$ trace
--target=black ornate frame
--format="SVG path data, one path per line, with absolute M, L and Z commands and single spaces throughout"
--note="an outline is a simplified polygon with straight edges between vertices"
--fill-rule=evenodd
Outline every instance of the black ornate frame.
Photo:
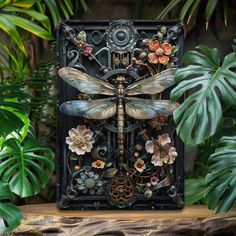
M 155 129 L 146 134 L 153 136 L 160 134 L 167 133 L 171 134 L 171 139 L 179 155 L 174 163 L 158 169 L 158 175 L 164 172 L 163 177 L 158 184 L 152 196 L 149 196 L 146 186 L 143 192 L 135 187 L 140 183 L 135 173 L 127 168 L 127 174 L 132 181 L 127 180 L 128 177 L 123 176 L 119 179 L 113 178 L 117 173 L 110 172 L 111 178 L 103 183 L 104 189 L 98 195 L 84 194 L 76 193 L 74 184 L 76 180 L 81 172 L 88 173 L 93 170 L 91 163 L 92 158 L 104 160 L 117 166 L 115 154 L 117 149 L 117 130 L 115 118 L 103 123 L 89 120 L 79 117 L 71 117 L 62 113 L 58 109 L 57 142 L 57 205 L 59 209 L 115 209 L 119 208 L 134 209 L 179 209 L 183 208 L 184 187 L 183 170 L 184 148 L 180 139 L 176 136 L 173 119 L 170 117 L 162 123 L 160 120 L 155 121 L 160 125 L 160 130 Z M 57 30 L 57 41 L 58 45 L 57 54 L 57 61 L 58 69 L 67 66 L 72 67 L 87 73 L 94 77 L 98 76 L 103 79 L 111 83 L 114 76 L 122 75 L 129 78 L 130 84 L 141 76 L 144 77 L 146 72 L 136 72 L 140 65 L 136 61 L 137 56 L 142 50 L 137 46 L 146 39 L 158 34 L 164 29 L 165 41 L 179 47 L 175 54 L 175 58 L 174 62 L 175 68 L 181 66 L 181 60 L 183 52 L 183 26 L 181 22 L 177 21 L 149 21 L 140 20 L 130 21 L 126 20 L 108 21 L 66 21 L 59 23 Z M 91 153 L 86 154 L 82 160 L 69 151 L 65 141 L 70 129 L 77 126 L 79 124 L 86 124 L 94 133 L 97 144 L 95 150 Z M 150 124 L 147 120 L 140 125 L 135 119 L 128 119 L 125 126 L 126 138 L 126 149 L 131 151 L 127 155 L 132 163 L 134 157 L 130 157 L 134 150 L 133 146 L 137 144 L 143 137 Z M 57 104 L 58 108 L 63 102 L 76 99 L 79 91 L 68 85 L 58 76 L 58 99 Z M 121 191 L 127 191 L 128 200 L 122 203 L 116 202 L 108 195 L 114 186 L 126 186 L 126 188 L 121 187 Z M 93 53 L 86 57 L 82 55 L 84 48 L 78 46 L 78 33 L 85 30 L 87 36 L 86 43 L 93 48 Z M 161 93 L 161 98 L 168 99 L 171 89 L 168 89 Z M 102 98 L 100 94 L 92 98 Z M 137 127 L 142 127 L 137 133 Z M 79 94 L 80 97 L 85 94 Z M 139 139 L 137 135 L 141 135 Z M 141 183 L 146 183 L 145 180 Z M 139 142 L 144 145 L 142 141 Z M 132 68 L 127 70 L 128 67 Z

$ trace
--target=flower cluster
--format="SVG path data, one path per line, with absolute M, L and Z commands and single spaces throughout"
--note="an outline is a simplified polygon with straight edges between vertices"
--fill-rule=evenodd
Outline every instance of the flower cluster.
M 78 35 L 78 39 L 77 46 L 81 52 L 84 56 L 88 56 L 92 53 L 93 49 L 93 46 L 86 43 L 86 35 L 85 31 L 80 31 Z
M 171 140 L 168 133 L 165 134 L 159 135 L 157 140 L 150 140 L 146 142 L 145 147 L 146 151 L 151 154 L 153 154 L 152 156 L 151 163 L 155 166 L 163 166 L 163 164 L 173 164 L 174 161 L 178 154 L 177 153 L 175 147 L 171 146 Z
M 172 53 L 172 45 L 168 43 L 161 43 L 157 40 L 152 40 L 149 44 L 149 50 L 151 51 L 148 55 L 148 61 L 153 64 L 162 63 L 160 64 L 166 65 L 169 61 L 169 57 Z
M 71 152 L 75 152 L 78 155 L 83 155 L 87 152 L 91 152 L 91 149 L 92 151 L 94 141 L 93 136 L 93 132 L 89 129 L 85 128 L 87 127 L 83 125 L 84 126 L 77 126 L 77 129 L 73 128 L 70 130 L 69 131 L 69 137 L 66 137 L 66 145 L 67 143 L 69 147 L 68 147 Z

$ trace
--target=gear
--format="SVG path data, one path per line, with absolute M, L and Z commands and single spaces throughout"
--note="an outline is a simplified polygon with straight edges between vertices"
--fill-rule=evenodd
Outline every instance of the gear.
M 125 176 L 115 176 L 110 182 L 108 185 L 108 196 L 110 201 L 112 205 L 115 205 L 120 208 L 123 208 L 130 205 L 134 202 L 135 198 L 134 197 L 134 190 L 135 190 L 133 182 L 127 177 Z

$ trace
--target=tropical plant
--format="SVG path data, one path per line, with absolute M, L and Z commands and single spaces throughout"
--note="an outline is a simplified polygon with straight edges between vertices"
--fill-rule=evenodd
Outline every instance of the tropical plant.
M 167 5 L 157 17 L 157 19 L 164 19 L 168 13 L 169 13 L 173 10 L 179 7 L 177 13 L 180 20 L 186 20 L 187 26 L 194 17 L 195 15 L 195 21 L 196 19 L 198 23 L 200 22 L 201 23 L 205 21 L 206 25 L 206 28 L 208 28 L 209 23 L 212 19 L 213 22 L 216 18 L 216 11 L 219 10 L 222 17 L 225 25 L 227 25 L 228 11 L 230 2 L 233 2 L 229 0 L 222 1 L 218 0 L 206 0 L 208 1 L 202 0 L 171 0 Z
M 16 44 L 25 55 L 27 55 L 26 49 L 23 41 L 20 29 L 24 30 L 37 36 L 43 39 L 50 40 L 54 39 L 52 29 L 56 27 L 58 21 L 63 18 L 68 19 L 74 14 L 74 10 L 79 8 L 81 5 L 84 11 L 89 11 L 88 7 L 85 0 L 75 1 L 75 5 L 72 0 L 66 0 L 62 1 L 58 0 L 16 0 L 12 1 L 6 0 L 0 1 L 0 8 L 1 12 L 0 19 L 0 29 L 7 33 L 12 41 Z M 51 16 L 52 22 L 50 18 L 47 15 Z
M 177 125 L 177 131 L 184 142 L 188 145 L 196 145 L 201 143 L 216 133 L 222 123 L 223 115 L 223 110 L 235 103 L 236 97 L 236 74 L 233 69 L 236 69 L 236 53 L 231 53 L 222 60 L 221 59 L 219 50 L 215 49 L 211 49 L 202 45 L 200 45 L 195 48 L 198 49 L 187 52 L 183 59 L 184 63 L 188 63 L 191 64 L 178 70 L 174 81 L 179 84 L 172 90 L 171 97 L 174 101 L 178 99 L 186 92 L 192 89 L 196 90 L 189 96 L 182 105 L 174 114 L 174 118 Z
M 11 191 L 8 184 L 1 181 L 0 182 L 0 193 L 1 191 L 0 198 L 0 232 L 2 232 L 7 233 L 11 231 L 20 224 L 21 220 L 21 212 L 19 208 L 18 208 L 13 204 L 10 201 L 14 199 L 14 195 Z
M 218 212 L 226 212 L 235 204 L 236 200 L 236 132 L 234 136 L 225 136 L 220 139 L 217 147 L 214 154 L 211 155 L 208 160 L 210 168 L 210 172 L 205 178 L 207 189 L 206 187 L 205 198 L 206 202 L 208 205 L 209 209 L 217 209 Z
M 185 182 L 188 187 L 186 194 L 187 198 L 187 203 L 204 202 L 208 205 L 209 209 L 215 209 L 219 212 L 224 212 L 229 210 L 234 204 L 236 200 L 236 177 L 235 179 L 236 167 L 235 163 L 236 143 L 235 139 L 236 131 L 235 109 L 236 93 L 236 53 L 233 52 L 227 55 L 222 59 L 218 50 L 199 45 L 196 50 L 192 50 L 186 53 L 183 59 L 186 66 L 178 70 L 175 77 L 175 81 L 178 85 L 171 91 L 171 99 L 174 101 L 178 100 L 183 94 L 190 93 L 186 100 L 182 104 L 173 114 L 177 127 L 177 131 L 184 143 L 190 146 L 196 146 L 200 144 L 206 143 L 215 150 L 208 158 L 208 173 L 204 178 L 190 179 Z M 194 188 L 200 190 L 197 194 Z
M 0 190 L 0 200 L 13 200 L 13 192 L 21 197 L 26 197 L 34 195 L 38 193 L 42 187 L 46 185 L 48 181 L 48 173 L 52 172 L 54 168 L 53 154 L 51 150 L 48 148 L 38 146 L 35 138 L 31 131 L 30 121 L 28 117 L 29 113 L 29 107 L 25 104 L 22 103 L 27 101 L 26 97 L 30 98 L 16 85 L 0 85 L 0 119 L 1 123 L 0 128 Z M 20 210 L 10 203 L 0 203 L 0 232 L 8 232 L 20 223 Z
M 0 1 L 0 31 L 5 32 L 8 36 L 10 40 L 3 40 L 0 44 L 0 77 L 1 81 L 0 90 L 0 233 L 5 233 L 10 231 L 20 224 L 21 216 L 21 211 L 12 202 L 15 194 L 22 198 L 35 195 L 46 185 L 49 179 L 49 174 L 53 172 L 54 166 L 53 153 L 50 148 L 40 146 L 34 132 L 29 115 L 35 114 L 39 114 L 39 110 L 45 106 L 45 101 L 42 103 L 42 98 L 45 94 L 43 90 L 47 93 L 49 79 L 44 81 L 39 75 L 30 72 L 27 57 L 27 50 L 25 44 L 30 38 L 32 34 L 46 40 L 50 40 L 54 38 L 53 32 L 58 20 L 71 17 L 76 9 L 80 6 L 86 11 L 89 10 L 84 0 L 76 1 L 75 5 L 73 0 L 59 1 L 55 0 L 19 0 L 9 1 Z M 46 65 L 43 75 L 49 72 Z M 47 76 L 52 81 L 53 74 Z M 40 100 L 34 97 L 37 91 L 37 96 Z M 48 67 L 53 68 L 50 62 Z M 34 80 L 30 85 L 30 79 Z M 52 119 L 53 125 L 56 121 Z M 48 118 L 45 115 L 42 119 Z M 30 105 L 32 100 L 34 105 Z

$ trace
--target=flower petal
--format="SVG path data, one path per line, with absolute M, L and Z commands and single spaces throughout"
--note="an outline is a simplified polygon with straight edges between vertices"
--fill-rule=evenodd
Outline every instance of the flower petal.
M 70 137 L 66 137 L 66 144 L 71 145 L 69 144 L 73 143 L 72 139 Z
M 94 177 L 92 177 L 96 180 L 100 177 L 99 174 L 94 174 Z
M 81 149 L 79 149 L 77 148 L 75 152 L 78 154 L 76 155 L 84 155 L 85 153 L 85 151 Z
M 168 154 L 170 159 L 170 160 L 174 161 L 175 159 L 178 155 L 178 153 L 177 153 L 175 148 L 173 147 L 172 146 L 169 150 Z
M 78 187 L 79 190 L 84 190 L 85 189 L 85 185 L 80 184 Z
M 163 166 L 163 163 L 161 158 L 160 157 L 160 156 L 153 155 L 151 161 L 151 163 L 155 166 Z
M 145 148 L 148 153 L 153 153 L 154 151 L 154 142 L 150 140 L 148 140 L 145 144 Z
M 158 143 L 162 146 L 164 146 L 166 144 L 171 143 L 171 140 L 168 133 L 160 135 L 158 137 Z
M 160 44 L 158 40 L 152 40 L 149 44 L 149 50 L 152 51 L 156 51 L 160 46 Z
M 90 142 L 86 142 L 85 146 L 86 144 L 86 152 L 91 152 L 91 151 L 93 147 L 92 143 Z
M 88 176 L 92 178 L 94 176 L 94 172 L 93 171 L 89 171 L 88 174 Z
M 84 130 L 81 134 L 84 138 L 86 141 L 90 141 L 92 139 L 93 133 L 90 129 L 85 129 L 87 130 Z
M 83 180 L 87 179 L 87 175 L 85 173 L 81 172 L 80 175 L 80 176 Z
M 76 128 L 80 135 L 82 135 L 84 130 L 86 130 L 87 129 L 85 125 L 80 126 L 79 124 L 77 127 L 78 128 Z
M 148 61 L 153 64 L 157 64 L 158 63 L 158 59 L 159 57 L 154 53 L 149 53 L 148 56 Z
M 166 65 L 169 61 L 169 57 L 164 55 L 160 56 L 159 56 L 158 60 L 161 64 Z
M 161 47 L 162 47 L 163 50 L 165 55 L 170 55 L 172 52 L 172 45 L 168 43 L 163 43 Z
M 73 142 L 69 145 L 68 149 L 69 148 L 72 152 L 76 152 L 78 148 Z
M 79 133 L 77 129 L 73 128 L 70 130 L 69 129 L 69 133 L 68 131 L 70 138 L 71 136 L 71 138 L 73 141 L 76 137 L 77 135 L 78 137 Z
M 97 181 L 97 186 L 100 187 L 104 184 L 103 183 L 102 181 Z
M 84 182 L 85 181 L 81 178 L 78 178 L 77 181 L 79 184 L 83 184 Z

